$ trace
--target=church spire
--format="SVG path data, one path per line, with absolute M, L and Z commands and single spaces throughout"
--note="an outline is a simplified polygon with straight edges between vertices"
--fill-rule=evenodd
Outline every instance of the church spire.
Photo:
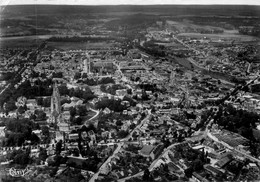
M 53 88 L 53 93 L 51 97 L 51 122 L 56 123 L 56 124 L 60 122 L 61 110 L 60 100 L 60 96 L 58 88 L 56 83 L 55 81 Z

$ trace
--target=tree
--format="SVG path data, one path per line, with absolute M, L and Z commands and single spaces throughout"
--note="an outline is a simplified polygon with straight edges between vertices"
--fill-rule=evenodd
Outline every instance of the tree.
M 82 132 L 85 131 L 87 132 L 93 130 L 95 133 L 96 131 L 96 129 L 93 123 L 91 123 L 87 126 L 83 125 L 83 127 L 81 129 Z
M 17 111 L 19 114 L 23 114 L 26 110 L 26 104 L 25 107 L 21 106 L 18 107 Z
M 38 136 L 34 133 L 32 131 L 30 138 L 29 138 L 32 144 L 36 144 L 40 142 L 40 140 Z
M 78 157 L 80 153 L 78 149 L 76 148 L 74 148 L 73 152 L 72 152 L 74 156 Z
M 81 116 L 85 116 L 87 112 L 86 106 L 84 105 L 78 105 L 76 109 L 76 113 Z
M 68 95 L 69 94 L 69 90 L 66 85 L 62 85 L 58 87 L 60 95 Z
M 137 102 L 136 104 L 136 100 L 135 102 L 131 97 L 124 96 L 123 101 L 128 101 L 129 102 L 131 106 L 136 106 Z
M 50 107 L 51 103 L 51 98 L 44 98 L 43 101 L 43 105 L 41 106 L 46 107 Z
M 42 126 L 41 130 L 43 135 L 47 137 L 51 136 L 50 135 L 49 128 L 48 126 Z
M 193 169 L 194 171 L 198 171 L 202 169 L 203 169 L 203 163 L 200 159 L 196 159 L 193 163 Z
M 131 122 L 130 129 L 134 129 L 136 126 L 133 122 L 132 124 Z
M 121 138 L 125 138 L 128 134 L 128 132 L 124 130 L 120 130 L 117 134 L 118 137 Z
M 56 174 L 58 170 L 58 167 L 57 167 L 53 168 L 53 169 L 50 173 L 50 177 L 54 177 Z
M 81 78 L 81 73 L 77 72 L 76 72 L 74 76 L 74 79 L 77 80 Z
M 29 119 L 34 121 L 36 118 L 37 117 L 33 114 L 31 114 L 29 118 Z
M 117 120 L 116 123 L 117 126 L 122 126 L 122 124 L 123 124 L 121 120 Z
M 97 102 L 96 104 L 96 108 L 99 109 L 105 109 L 106 107 L 116 112 L 121 112 L 126 109 L 128 108 L 126 106 L 121 104 L 121 100 L 120 99 L 116 100 L 112 99 L 107 99 L 105 98 L 103 99 L 102 100 Z
M 142 181 L 149 181 L 150 179 L 150 173 L 149 169 L 145 169 L 142 179 L 144 180 Z
M 132 89 L 127 89 L 127 94 L 132 95 Z
M 69 103 L 67 104 L 71 103 L 71 100 L 67 99 L 62 99 L 61 102 L 61 106 L 66 103 Z
M 81 125 L 82 123 L 82 118 L 80 117 L 73 117 L 71 122 L 72 122 L 73 125 Z
M 63 77 L 63 73 L 61 72 L 53 72 L 52 75 L 53 78 L 62 78 Z
M 47 154 L 47 150 L 43 148 L 40 148 L 39 156 L 38 156 L 40 160 L 45 161 L 47 159 L 48 155 Z
M 39 109 L 35 110 L 34 114 L 36 115 L 36 119 L 38 120 L 42 120 L 46 119 L 46 113 L 42 110 L 37 110 Z
M 80 94 L 82 98 L 86 101 L 90 100 L 96 97 L 93 92 L 92 92 L 90 88 L 88 88 L 88 87 L 84 89 L 86 90 L 80 93 Z
M 142 100 L 149 100 L 148 96 L 145 91 L 144 89 L 142 92 Z
M 21 150 L 15 150 L 8 156 L 7 157 L 9 160 L 13 160 L 14 165 L 15 164 L 19 164 L 24 166 L 28 164 L 29 162 L 30 164 L 30 149 L 29 149 L 25 151 L 24 151 L 20 149 Z
M 43 104 L 43 99 L 44 98 L 40 97 L 36 99 L 37 103 L 37 105 L 38 105 L 42 106 Z
M 87 73 L 83 73 L 81 77 L 81 78 L 85 79 L 83 78 L 88 78 L 88 74 Z
M 185 169 L 184 172 L 187 177 L 190 178 L 192 177 L 193 170 L 191 166 L 190 168 Z
M 12 99 L 9 100 L 9 101 L 4 104 L 4 108 L 7 114 L 8 113 L 11 111 L 15 110 L 17 108 L 15 104 L 15 101 Z
M 111 83 L 115 83 L 114 79 L 113 78 L 105 77 L 106 78 L 102 78 L 99 82 L 99 84 L 106 84 Z
M 71 117 L 74 117 L 77 113 L 76 112 L 76 108 L 74 107 L 70 107 L 69 111 L 70 109 L 70 113 Z
M 61 139 L 58 143 L 57 141 L 56 147 L 55 151 L 56 149 L 56 154 L 60 154 L 61 153 L 62 145 L 62 141 Z

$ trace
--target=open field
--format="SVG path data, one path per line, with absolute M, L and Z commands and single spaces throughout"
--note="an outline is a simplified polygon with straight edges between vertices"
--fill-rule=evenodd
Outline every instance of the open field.
M 103 49 L 113 47 L 113 44 L 104 42 L 95 42 L 97 43 L 89 42 L 48 42 L 47 45 L 49 47 L 62 50 L 68 50 L 89 49 Z
M 0 47 L 1 49 L 8 48 L 20 48 L 33 47 L 37 47 L 42 41 L 46 40 L 52 36 L 53 35 L 38 35 L 36 36 L 24 36 L 8 37 L 4 37 L 0 38 Z M 113 44 L 105 42 L 48 42 L 47 46 L 51 48 L 64 50 L 68 50 L 87 49 L 92 49 L 90 48 L 97 49 L 104 49 L 108 48 L 113 47 Z
M 233 39 L 231 40 L 235 39 L 243 42 L 255 41 L 260 39 L 259 38 L 251 36 L 238 34 L 227 33 L 217 34 L 209 34 L 193 33 L 181 33 L 176 36 L 181 37 L 197 38 L 199 38 L 197 39 L 206 37 L 212 39 Z
M 1 38 L 0 41 L 0 49 L 11 48 L 20 48 L 18 49 L 25 48 L 29 48 L 38 47 L 38 45 L 40 45 L 43 40 L 41 39 L 34 39 L 30 38 L 32 39 L 24 38 L 15 38 L 11 37 L 9 38 L 8 36 L 8 39 L 4 38 Z
M 180 22 L 179 21 L 175 21 L 167 20 L 167 25 L 171 28 L 173 28 L 179 31 L 180 32 L 190 32 L 205 31 L 209 31 L 209 32 L 214 30 L 215 31 L 224 31 L 224 29 L 219 27 L 214 26 L 202 25 L 197 25 L 193 23 L 194 22 L 188 20 L 184 20 Z

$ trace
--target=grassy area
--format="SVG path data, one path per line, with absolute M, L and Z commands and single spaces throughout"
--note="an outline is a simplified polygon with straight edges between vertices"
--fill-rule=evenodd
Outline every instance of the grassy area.
M 93 48 L 94 49 L 104 49 L 108 48 L 113 47 L 113 44 L 105 42 L 98 42 L 94 43 L 90 42 L 48 42 L 47 46 L 50 47 L 63 50 L 68 50 L 87 49 Z
M 31 48 L 36 47 L 43 41 L 52 36 L 50 35 L 40 35 L 38 36 L 24 36 L 8 37 L 4 37 L 0 38 L 0 47 L 1 49 L 8 48 L 22 48 L 20 47 L 26 48 L 30 47 Z M 50 48 L 64 50 L 91 49 L 91 48 L 96 49 L 104 49 L 114 47 L 113 43 L 101 42 L 48 42 L 47 45 Z
M 259 39 L 259 38 L 251 36 L 238 34 L 234 33 L 229 33 L 213 34 L 209 34 L 193 33 L 182 33 L 178 34 L 178 37 L 195 38 L 202 38 L 206 37 L 212 39 L 230 39 L 234 40 L 233 39 L 241 41 L 253 41 L 257 39 Z
M 13 39 L 15 38 L 12 39 L 8 38 L 1 38 L 0 41 L 0 47 L 1 49 L 10 48 L 32 48 L 37 47 L 41 44 L 42 40 L 38 40 L 25 38 L 20 37 L 22 38 Z
M 198 25 L 193 23 L 192 21 L 186 19 L 182 21 L 175 21 L 167 20 L 167 23 L 170 27 L 170 29 L 177 30 L 179 31 L 177 32 L 194 32 L 205 31 L 209 31 L 209 32 L 214 30 L 217 31 L 224 31 L 224 29 L 216 26 L 202 25 Z

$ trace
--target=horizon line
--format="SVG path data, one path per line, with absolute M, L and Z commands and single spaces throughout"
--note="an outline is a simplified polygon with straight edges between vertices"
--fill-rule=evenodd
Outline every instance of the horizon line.
M 69 6 L 171 6 L 175 5 L 180 6 L 260 6 L 260 5 L 256 4 L 47 4 L 40 4 L 34 3 L 36 4 L 12 4 L 0 5 L 1 6 L 20 6 L 43 5 L 51 5 L 58 6 L 62 5 Z

